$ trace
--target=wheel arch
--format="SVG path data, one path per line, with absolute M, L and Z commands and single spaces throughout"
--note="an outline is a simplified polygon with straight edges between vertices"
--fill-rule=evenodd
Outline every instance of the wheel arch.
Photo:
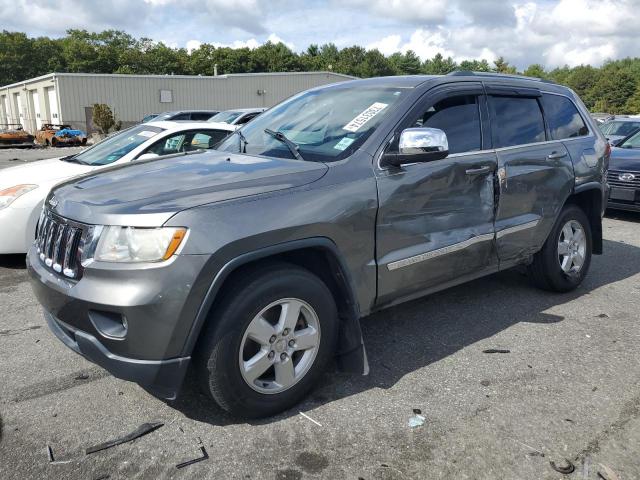
M 326 237 L 314 237 L 281 243 L 239 255 L 227 262 L 216 274 L 201 304 L 186 341 L 183 354 L 189 357 L 196 347 L 202 332 L 209 319 L 209 314 L 220 299 L 220 294 L 235 277 L 266 262 L 281 261 L 307 269 L 319 277 L 329 288 L 336 302 L 340 323 L 340 330 L 337 355 L 344 370 L 368 373 L 368 369 L 359 320 L 360 310 L 349 271 L 335 243 Z
M 586 214 L 590 224 L 592 235 L 592 253 L 598 255 L 603 253 L 603 239 L 602 224 L 603 202 L 603 195 L 602 184 L 595 182 L 591 182 L 576 187 L 573 192 L 567 199 L 565 204 L 574 204 L 581 208 Z

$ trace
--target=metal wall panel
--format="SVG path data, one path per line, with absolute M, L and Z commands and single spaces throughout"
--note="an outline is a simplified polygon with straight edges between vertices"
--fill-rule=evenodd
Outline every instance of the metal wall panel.
M 348 80 L 348 77 L 331 73 L 311 73 L 235 75 L 212 77 L 158 76 L 98 75 L 57 75 L 58 95 L 60 103 L 60 115 L 65 123 L 70 123 L 77 128 L 86 129 L 85 108 L 97 103 L 105 103 L 113 109 L 117 117 L 126 125 L 139 122 L 146 114 L 181 109 L 208 109 L 223 110 L 232 108 L 255 107 L 270 107 L 298 92 L 320 85 Z M 170 90 L 173 102 L 169 103 L 160 103 L 160 90 Z

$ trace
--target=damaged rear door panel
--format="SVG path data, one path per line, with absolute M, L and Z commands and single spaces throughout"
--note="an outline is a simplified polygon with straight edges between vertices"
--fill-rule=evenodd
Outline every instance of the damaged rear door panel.
M 542 247 L 562 206 L 572 191 L 573 183 L 573 168 L 569 154 L 562 142 L 547 140 L 548 134 L 539 101 L 540 92 L 533 89 L 526 89 L 520 92 L 511 90 L 506 92 L 493 88 L 487 88 L 493 143 L 497 153 L 499 194 L 495 220 L 496 240 L 498 255 L 501 264 L 511 264 L 532 255 Z

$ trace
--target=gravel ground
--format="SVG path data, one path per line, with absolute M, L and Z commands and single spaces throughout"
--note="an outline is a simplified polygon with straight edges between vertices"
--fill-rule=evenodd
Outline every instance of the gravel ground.
M 606 466 L 621 480 L 640 479 L 640 328 L 640 215 L 619 213 L 605 219 L 605 255 L 596 257 L 584 285 L 569 295 L 550 294 L 533 289 L 520 271 L 505 272 L 373 315 L 362 322 L 372 373 L 366 377 L 328 372 L 309 399 L 293 410 L 266 420 L 248 422 L 232 419 L 193 392 L 174 405 L 163 403 L 135 385 L 114 378 L 64 347 L 47 329 L 27 281 L 22 257 L 0 258 L 0 479 L 169 479 L 380 479 L 597 479 Z M 84 448 L 128 433 L 148 421 L 165 422 L 163 427 L 136 441 L 86 456 Z M 201 455 L 200 440 L 210 459 L 178 470 L 176 464 Z M 565 476 L 551 468 L 550 460 L 562 465 L 567 458 L 575 465 L 575 472 Z M 407 424 L 415 408 L 425 417 L 425 424 L 411 429 Z M 68 463 L 49 463 L 45 445 L 51 445 L 55 460 Z M 490 348 L 507 349 L 510 353 L 482 353 Z
M 0 148 L 0 169 L 7 168 L 39 160 L 70 155 L 77 153 L 86 147 L 70 147 L 50 148 L 36 147 L 34 148 Z

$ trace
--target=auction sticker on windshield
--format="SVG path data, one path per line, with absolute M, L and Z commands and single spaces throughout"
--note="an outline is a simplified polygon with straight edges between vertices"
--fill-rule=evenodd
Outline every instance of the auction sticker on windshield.
M 350 145 L 354 142 L 355 139 L 354 139 L 346 137 L 342 139 L 332 148 L 342 151 L 343 151 Z
M 373 118 L 385 108 L 389 105 L 388 104 L 376 102 L 369 107 L 357 116 L 346 125 L 342 129 L 351 132 L 356 132 L 364 125 Z

